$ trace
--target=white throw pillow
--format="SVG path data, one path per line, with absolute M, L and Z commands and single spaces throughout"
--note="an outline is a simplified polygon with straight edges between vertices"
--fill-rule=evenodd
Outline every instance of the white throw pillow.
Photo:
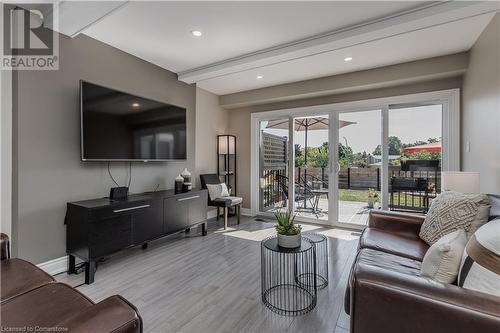
M 465 288 L 475 290 L 489 294 L 495 295 L 500 297 L 500 219 L 496 219 L 481 226 L 470 239 L 465 248 L 458 280 L 458 285 Z
M 212 201 L 218 198 L 227 197 L 229 196 L 229 192 L 225 183 L 220 183 L 222 184 L 208 184 L 206 185 L 209 193 L 210 198 Z
M 432 278 L 433 280 L 444 283 L 451 283 L 455 282 L 459 272 L 463 252 L 467 242 L 466 234 L 464 230 L 457 230 L 442 237 L 429 248 L 424 257 L 421 268 L 421 275 Z

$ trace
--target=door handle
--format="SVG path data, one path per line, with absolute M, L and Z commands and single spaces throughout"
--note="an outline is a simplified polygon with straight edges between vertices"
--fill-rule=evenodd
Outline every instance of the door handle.
M 139 209 L 146 208 L 150 207 L 149 203 L 148 205 L 144 205 L 132 207 L 121 209 L 113 210 L 113 213 L 117 213 L 127 211 L 135 210 Z
M 189 197 L 184 198 L 180 198 L 176 200 L 178 201 L 183 201 L 190 200 L 198 198 L 200 198 L 200 196 L 198 195 Z

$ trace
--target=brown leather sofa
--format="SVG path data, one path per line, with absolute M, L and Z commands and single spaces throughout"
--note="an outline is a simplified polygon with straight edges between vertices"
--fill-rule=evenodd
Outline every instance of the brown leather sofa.
M 142 332 L 142 320 L 135 307 L 119 296 L 112 296 L 98 303 L 93 302 L 83 294 L 66 284 L 56 282 L 52 277 L 34 265 L 24 260 L 10 257 L 9 239 L 5 234 L 1 234 L 0 289 L 1 297 L 0 301 L 1 323 L 1 331 L 36 331 L 103 333 L 111 332 L 118 333 L 135 333 Z
M 375 333 L 379 332 L 390 333 L 444 333 L 448 332 L 453 333 L 500 333 L 500 298 L 449 284 L 444 284 L 419 276 L 422 260 L 429 246 L 418 237 L 424 217 L 385 211 L 371 211 L 369 224 L 361 236 L 358 253 L 352 268 L 345 296 L 345 310 L 350 316 L 351 333 Z

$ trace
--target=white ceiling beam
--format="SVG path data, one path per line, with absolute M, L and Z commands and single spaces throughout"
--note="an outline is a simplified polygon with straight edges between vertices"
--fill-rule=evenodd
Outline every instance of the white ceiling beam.
M 58 23 L 54 29 L 58 32 L 73 38 L 84 32 L 87 29 L 118 10 L 128 3 L 128 1 L 57 1 L 53 12 L 48 15 L 56 15 Z
M 361 71 L 335 75 L 319 78 L 251 90 L 219 96 L 219 104 L 226 109 L 230 109 L 254 105 L 330 95 L 365 90 L 381 88 L 463 75 L 468 67 L 468 52 L 462 53 L 431 58 L 393 65 Z
M 491 12 L 498 11 L 498 2 L 472 2 L 450 1 L 435 3 L 381 19 L 315 36 L 294 42 L 281 45 L 189 70 L 179 73 L 179 80 L 190 84 L 227 75 L 272 65 L 283 62 L 312 56 L 370 42 L 459 20 Z

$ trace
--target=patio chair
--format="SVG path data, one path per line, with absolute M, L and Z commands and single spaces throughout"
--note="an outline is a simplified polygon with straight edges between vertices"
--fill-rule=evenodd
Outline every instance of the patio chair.
M 303 184 L 295 182 L 295 202 L 300 202 L 304 201 L 309 202 L 311 206 L 311 210 L 315 212 L 316 205 L 319 195 L 315 194 L 311 189 Z M 283 193 L 287 199 L 289 199 L 288 184 L 289 180 L 288 176 L 278 175 L 276 176 L 278 184 L 280 189 Z

